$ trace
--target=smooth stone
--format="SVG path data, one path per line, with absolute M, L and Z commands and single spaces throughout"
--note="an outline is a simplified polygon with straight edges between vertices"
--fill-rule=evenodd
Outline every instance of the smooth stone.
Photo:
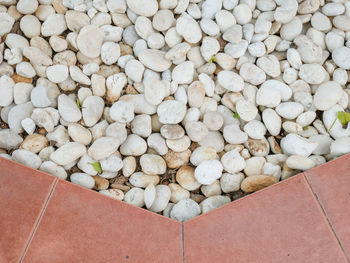
M 144 190 L 140 188 L 134 187 L 127 192 L 124 197 L 124 201 L 135 206 L 139 207 L 143 207 L 145 203 L 144 202 Z
M 40 170 L 44 172 L 48 173 L 57 177 L 63 180 L 66 180 L 67 176 L 67 173 L 63 167 L 58 165 L 55 163 L 51 161 L 46 161 L 42 163 L 39 169 Z
M 158 184 L 160 179 L 158 175 L 149 175 L 142 172 L 135 172 L 137 173 L 133 173 L 129 178 L 129 181 L 133 186 L 138 187 L 145 188 L 150 184 L 156 185 Z
M 223 166 L 223 168 L 226 172 L 231 173 L 233 174 L 241 171 L 245 168 L 246 164 L 244 159 L 239 153 L 236 149 L 225 153 L 221 158 L 221 162 Z
M 89 175 L 84 173 L 74 173 L 70 175 L 70 179 L 72 183 L 79 185 L 86 188 L 91 189 L 94 187 L 95 183 L 94 179 Z
M 170 188 L 166 185 L 158 185 L 155 187 L 156 193 L 156 197 L 152 205 L 149 209 L 150 210 L 154 212 L 160 212 L 164 210 L 168 204 L 171 196 L 171 192 Z
M 42 135 L 38 134 L 34 134 L 26 137 L 20 147 L 21 148 L 32 152 L 36 154 L 38 153 L 44 148 L 48 145 L 48 141 L 46 137 Z
M 50 159 L 56 163 L 60 165 L 66 165 L 73 162 L 79 158 L 85 153 L 86 153 L 86 147 L 83 145 L 79 143 L 75 142 L 69 142 L 60 147 L 54 152 L 50 155 Z
M 61 116 L 65 121 L 70 122 L 76 122 L 80 120 L 82 116 L 81 112 L 75 101 L 70 97 L 64 94 L 63 94 L 58 97 L 58 110 Z
M 153 49 L 145 49 L 139 54 L 138 58 L 142 64 L 148 68 L 157 72 L 162 72 L 170 68 L 171 64 L 172 64 L 171 61 L 165 58 L 165 52 L 159 50 Z
M 186 221 L 199 215 L 201 211 L 200 207 L 196 202 L 191 199 L 183 199 L 174 205 L 170 213 L 170 217 L 175 220 L 182 222 Z
M 275 177 L 271 175 L 253 175 L 248 177 L 247 177 L 242 181 L 241 186 L 242 191 L 249 193 L 257 191 L 269 186 L 273 184 L 278 182 L 278 179 Z
M 213 210 L 231 202 L 230 198 L 231 197 L 218 195 L 219 196 L 213 196 L 209 197 L 203 201 L 199 204 L 201 208 L 202 214 L 209 212 Z
M 222 172 L 223 168 L 222 164 L 217 160 L 203 160 L 195 169 L 195 173 L 194 175 L 197 181 L 202 184 L 206 185 L 210 185 L 222 176 Z
M 308 170 L 316 166 L 316 163 L 311 159 L 310 158 L 297 155 L 290 155 L 286 161 L 286 165 L 290 168 L 303 171 Z
M 166 171 L 166 163 L 162 157 L 158 155 L 152 154 L 145 154 L 141 156 L 140 161 L 141 168 L 144 173 L 149 174 L 164 174 Z
M 32 152 L 24 149 L 16 149 L 12 154 L 12 160 L 19 163 L 23 164 L 30 167 L 34 169 L 38 169 L 40 166 L 42 162 L 39 156 Z
M 185 189 L 189 191 L 198 190 L 201 185 L 201 184 L 197 182 L 194 176 L 194 168 L 189 166 L 183 166 L 177 171 L 176 176 L 176 181 Z
M 145 140 L 141 137 L 137 135 L 133 134 L 130 134 L 126 139 L 122 145 L 120 147 L 120 152 L 122 155 L 131 156 L 139 156 L 145 153 L 147 149 L 147 144 Z
M 242 173 L 237 173 L 233 174 L 227 173 L 223 173 L 222 177 L 220 179 L 220 185 L 223 192 L 226 193 L 234 192 L 239 190 L 242 182 L 244 178 L 244 174 Z
M 80 29 L 80 30 L 76 40 L 77 46 L 82 54 L 89 58 L 95 58 L 99 56 L 101 52 L 101 48 L 103 43 L 104 35 L 103 31 L 101 29 L 94 25 L 87 25 Z
M 166 100 L 168 101 L 164 101 L 158 106 L 157 110 L 157 113 L 159 117 L 159 121 L 162 123 L 167 124 L 176 124 L 182 121 L 185 116 L 186 112 L 186 106 L 184 103 L 174 100 Z
M 103 113 L 105 103 L 103 99 L 101 97 L 97 96 L 88 96 L 84 101 L 82 105 L 82 115 L 84 122 L 85 126 L 91 127 L 97 123 L 100 119 Z
M 285 154 L 292 155 L 299 155 L 304 157 L 308 157 L 317 147 L 319 145 L 315 142 L 311 142 L 308 140 L 296 134 L 289 134 L 285 137 L 283 137 L 280 144 L 282 149 Z
M 106 158 L 115 152 L 118 148 L 120 144 L 120 140 L 114 137 L 102 137 L 96 140 L 95 140 L 88 150 L 88 154 L 94 159 L 97 160 L 101 160 Z

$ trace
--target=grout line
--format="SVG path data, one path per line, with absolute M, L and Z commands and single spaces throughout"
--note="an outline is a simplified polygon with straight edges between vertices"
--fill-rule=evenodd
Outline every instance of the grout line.
M 185 263 L 185 252 L 184 237 L 184 222 L 182 222 L 182 253 L 183 263 Z
M 32 240 L 33 239 L 39 225 L 45 212 L 49 202 L 53 193 L 55 188 L 58 181 L 58 178 L 56 178 L 50 191 L 45 202 L 37 220 L 31 234 L 30 235 L 25 248 L 21 257 L 19 261 L 19 263 L 22 263 L 25 256 L 28 250 Z
M 303 175 L 306 181 L 308 186 L 313 194 L 327 222 L 335 237 L 343 253 L 346 260 L 350 263 L 350 259 L 349 259 L 347 254 L 344 249 L 341 242 L 336 233 L 335 229 L 334 229 L 332 224 L 329 219 L 326 212 L 323 207 L 317 195 L 314 191 L 312 187 L 310 182 L 309 182 L 305 172 Z

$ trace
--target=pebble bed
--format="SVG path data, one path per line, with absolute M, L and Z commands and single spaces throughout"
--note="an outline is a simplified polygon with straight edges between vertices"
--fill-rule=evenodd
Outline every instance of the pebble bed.
M 0 0 L 0 128 L 0 156 L 7 158 L 109 196 L 180 221 L 184 221 L 217 208 L 236 199 L 350 152 L 349 102 L 350 52 L 350 1 L 341 0 L 75 0 Z

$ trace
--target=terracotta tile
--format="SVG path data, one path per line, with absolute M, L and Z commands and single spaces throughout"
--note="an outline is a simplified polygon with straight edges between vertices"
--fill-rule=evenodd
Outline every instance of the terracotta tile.
M 327 216 L 341 244 L 349 259 L 350 259 L 350 154 L 336 159 L 326 164 L 310 170 L 306 172 L 306 176 L 311 186 Z
M 19 262 L 27 243 L 41 212 L 56 179 L 55 177 L 43 173 L 0 157 L 0 246 L 0 262 L 8 263 Z
M 72 262 L 76 263 L 143 262 L 182 262 L 182 224 L 147 211 L 110 198 L 64 181 L 59 181 L 56 186 L 43 217 L 24 258 L 23 263 L 53 263 Z
M 197 218 L 184 222 L 184 250 L 186 263 L 200 262 L 241 263 L 315 263 L 346 263 L 346 259 L 315 198 L 304 177 L 300 174 L 283 182 L 248 196 Z

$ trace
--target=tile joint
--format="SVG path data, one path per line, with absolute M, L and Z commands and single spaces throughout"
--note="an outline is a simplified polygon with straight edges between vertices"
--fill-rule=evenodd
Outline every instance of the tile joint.
M 185 252 L 184 237 L 184 222 L 181 222 L 182 228 L 182 258 L 183 258 L 182 262 L 185 263 Z
M 26 245 L 21 257 L 19 261 L 19 263 L 22 263 L 25 256 L 27 252 L 33 238 L 40 223 L 45 212 L 52 195 L 56 186 L 58 181 L 59 181 L 58 178 L 55 178 L 55 181 L 54 181 L 50 191 L 48 194 L 44 204 L 39 214 L 39 216 L 32 231 L 32 232 L 29 237 Z
M 307 184 L 314 196 L 314 197 L 318 204 L 327 222 L 335 237 L 343 253 L 346 260 L 350 263 L 350 260 L 342 245 L 342 244 L 336 233 L 335 229 L 334 229 L 332 224 L 329 219 L 326 212 L 323 207 L 317 195 L 307 177 L 305 172 L 304 171 L 303 175 Z

